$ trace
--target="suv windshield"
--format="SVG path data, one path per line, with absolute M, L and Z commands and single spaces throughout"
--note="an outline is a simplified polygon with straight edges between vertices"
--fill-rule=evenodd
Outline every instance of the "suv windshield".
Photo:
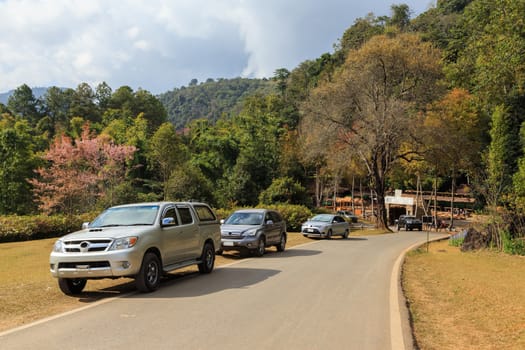
M 225 224 L 234 225 L 262 225 L 263 223 L 263 215 L 264 214 L 260 213 L 235 212 L 237 213 L 232 214 L 225 222 Z
M 146 205 L 142 206 L 116 207 L 108 209 L 99 215 L 88 227 L 99 227 L 124 226 L 143 225 L 153 225 L 159 209 L 159 205 Z

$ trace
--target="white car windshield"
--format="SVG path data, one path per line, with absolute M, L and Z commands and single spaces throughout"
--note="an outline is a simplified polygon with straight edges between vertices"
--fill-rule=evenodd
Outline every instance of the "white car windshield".
M 149 225 L 153 225 L 159 209 L 159 205 L 145 205 L 141 206 L 117 207 L 108 209 L 99 215 L 89 226 L 90 228 L 99 227 L 126 226 Z
M 332 222 L 333 218 L 333 215 L 323 214 L 319 214 L 321 215 L 317 215 L 312 218 L 311 221 L 329 222 Z

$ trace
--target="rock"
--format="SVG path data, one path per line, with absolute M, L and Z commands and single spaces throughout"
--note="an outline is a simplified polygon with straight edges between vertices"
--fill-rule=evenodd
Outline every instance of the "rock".
M 490 238 L 488 234 L 478 231 L 473 228 L 469 228 L 460 249 L 463 251 L 470 251 L 482 249 L 488 247 L 490 242 Z

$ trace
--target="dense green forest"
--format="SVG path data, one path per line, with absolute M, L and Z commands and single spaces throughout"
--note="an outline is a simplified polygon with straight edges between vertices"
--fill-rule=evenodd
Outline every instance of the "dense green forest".
M 256 94 L 265 95 L 273 92 L 273 81 L 265 79 L 255 79 L 238 78 L 234 79 L 221 79 L 217 80 L 209 79 L 205 83 L 200 83 L 195 79 L 190 82 L 189 86 L 176 89 L 160 94 L 158 97 L 166 109 L 168 114 L 168 120 L 178 129 L 185 128 L 192 120 L 204 118 L 214 123 L 224 114 L 230 115 L 239 113 L 242 108 L 242 102 L 248 97 Z
M 525 54 L 525 1 L 503 0 L 440 0 L 435 7 L 413 19 L 408 5 L 392 5 L 390 16 L 380 17 L 370 14 L 353 22 L 334 45 L 334 51 L 301 63 L 294 70 L 278 69 L 270 79 L 231 79 L 209 80 L 155 96 L 144 90 L 134 91 L 125 85 L 114 90 L 104 83 L 93 88 L 84 83 L 73 89 L 50 88 L 42 97 L 36 98 L 27 84 L 18 87 L 5 105 L 0 104 L 0 214 L 53 213 L 84 213 L 122 202 L 167 199 L 195 199 L 207 201 L 218 208 L 275 203 L 291 203 L 315 207 L 355 181 L 363 183 L 378 195 L 378 224 L 387 227 L 383 198 L 392 188 L 415 189 L 419 182 L 427 191 L 436 188 L 454 192 L 460 179 L 477 198 L 479 209 L 490 213 L 496 228 L 496 245 L 524 236 L 522 221 L 525 205 Z

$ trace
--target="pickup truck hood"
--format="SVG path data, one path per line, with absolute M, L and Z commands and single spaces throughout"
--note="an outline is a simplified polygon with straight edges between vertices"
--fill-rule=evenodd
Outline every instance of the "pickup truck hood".
M 66 235 L 61 238 L 63 240 L 97 238 L 118 238 L 130 236 L 137 235 L 146 231 L 152 230 L 155 226 L 119 226 L 117 227 L 89 228 L 74 232 Z

